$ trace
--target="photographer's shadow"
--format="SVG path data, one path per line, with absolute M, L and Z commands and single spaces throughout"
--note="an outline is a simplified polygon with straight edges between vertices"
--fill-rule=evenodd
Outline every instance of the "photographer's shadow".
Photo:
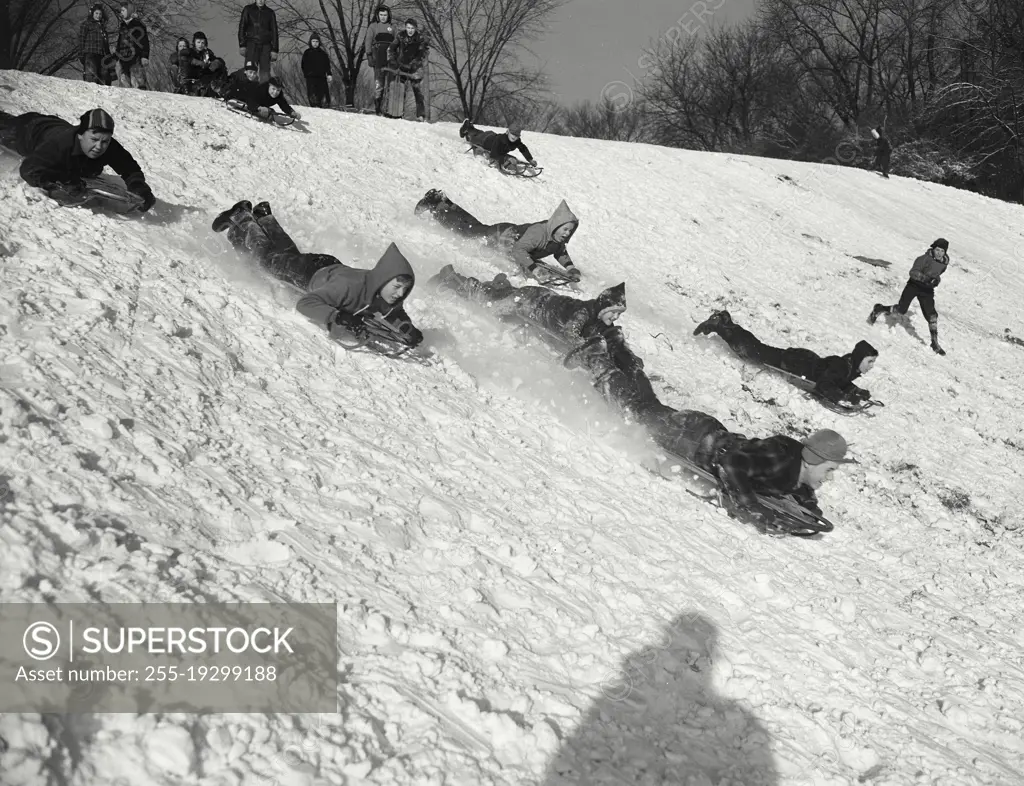
M 678 615 L 657 643 L 632 654 L 622 663 L 621 672 L 602 685 L 602 692 L 574 735 L 564 740 L 547 771 L 543 786 L 597 786 L 601 784 L 648 784 L 727 783 L 749 786 L 772 786 L 780 782 L 766 730 L 755 716 L 733 701 L 716 694 L 710 678 L 717 661 L 717 631 L 713 622 L 698 612 Z

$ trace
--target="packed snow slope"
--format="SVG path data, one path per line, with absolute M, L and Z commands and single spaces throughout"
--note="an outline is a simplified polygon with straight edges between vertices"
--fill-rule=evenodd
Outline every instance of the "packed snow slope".
M 0 516 L 0 601 L 337 601 L 339 610 L 338 715 L 0 715 L 0 780 L 7 786 L 46 784 L 318 784 L 1011 784 L 1024 782 L 1024 555 L 1022 551 L 1024 347 L 1005 338 L 1020 335 L 1024 209 L 960 191 L 851 169 L 526 134 L 545 172 L 533 181 L 507 179 L 466 154 L 455 124 L 418 124 L 308 109 L 309 133 L 262 126 L 207 100 L 2 72 L 2 109 L 55 113 L 70 119 L 99 104 L 117 118 L 117 136 L 141 162 L 160 203 L 138 220 L 58 207 L 18 178 L 15 159 L 0 157 Z M 411 215 L 426 189 L 440 188 L 484 220 L 543 220 L 564 197 L 583 221 L 570 245 L 589 295 L 625 279 L 630 308 L 621 323 L 667 404 L 706 411 L 748 436 L 839 429 L 859 462 L 839 468 L 819 494 L 836 530 L 819 541 L 764 538 L 684 491 L 684 480 L 650 471 L 654 452 L 539 346 L 503 332 L 489 317 L 424 286 L 444 263 L 488 279 L 508 264 Z M 455 336 L 431 366 L 344 351 L 294 311 L 294 294 L 260 276 L 209 229 L 213 215 L 240 199 L 267 200 L 301 246 L 369 267 L 394 239 L 419 275 L 408 310 L 423 329 Z M 694 325 L 722 306 L 767 342 L 841 354 L 864 338 L 881 350 L 878 364 L 862 382 L 886 405 L 871 419 L 828 413 L 782 381 L 734 358 L 717 337 L 692 337 Z M 952 263 L 937 293 L 944 358 L 932 353 L 917 305 L 904 324 L 864 323 L 873 302 L 895 303 L 912 261 L 938 236 L 949 238 Z

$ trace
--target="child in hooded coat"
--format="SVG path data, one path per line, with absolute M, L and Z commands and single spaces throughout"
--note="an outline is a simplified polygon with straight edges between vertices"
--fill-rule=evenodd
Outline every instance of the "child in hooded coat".
M 414 346 L 422 342 L 424 336 L 414 325 L 403 306 L 415 284 L 415 275 L 410 263 L 392 242 L 372 270 L 351 268 L 330 254 L 302 253 L 274 216 L 268 202 L 262 202 L 253 207 L 250 201 L 244 199 L 217 216 L 211 227 L 217 232 L 228 230 L 228 239 L 235 248 L 249 252 L 268 273 L 306 292 L 297 303 L 296 309 L 312 322 L 325 328 L 333 339 L 359 332 L 360 324 L 368 317 L 377 317 L 388 323 Z
M 417 216 L 427 213 L 443 226 L 464 237 L 483 240 L 486 245 L 501 248 L 516 262 L 524 273 L 542 282 L 547 278 L 546 272 L 537 266 L 537 262 L 551 255 L 565 268 L 567 277 L 578 282 L 582 275 L 567 251 L 567 244 L 579 226 L 579 220 L 563 199 L 548 220 L 527 224 L 505 222 L 489 225 L 483 223 L 451 200 L 440 190 L 432 189 L 417 203 L 414 212 Z
M 728 311 L 717 311 L 694 330 L 694 335 L 717 333 L 737 355 L 744 359 L 776 368 L 803 378 L 815 384 L 815 392 L 827 399 L 837 403 L 846 400 L 852 403 L 867 401 L 870 397 L 870 392 L 855 385 L 853 381 L 871 369 L 879 352 L 866 341 L 859 341 L 851 353 L 841 356 L 828 356 L 823 358 L 812 351 L 804 348 L 780 348 L 764 344 L 750 332 L 734 323 Z

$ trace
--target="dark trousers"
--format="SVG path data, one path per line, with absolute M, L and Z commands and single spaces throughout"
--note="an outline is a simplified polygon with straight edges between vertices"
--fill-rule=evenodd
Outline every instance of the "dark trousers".
M 460 206 L 450 200 L 431 201 L 425 196 L 417 206 L 415 213 L 430 212 L 438 223 L 463 237 L 481 240 L 488 245 L 505 248 L 511 246 L 521 235 L 525 225 L 517 225 L 510 222 L 501 222 L 494 224 L 485 224 Z
M 330 93 L 326 75 L 319 77 L 306 77 L 307 94 L 308 98 L 309 106 L 314 107 L 328 108 L 330 105 Z
M 252 61 L 258 66 L 259 72 L 259 80 L 262 84 L 268 82 L 271 76 L 271 48 L 269 43 L 260 43 L 247 39 L 246 48 L 245 61 Z
M 938 316 L 934 296 L 934 288 L 923 285 L 913 280 L 908 280 L 897 304 L 885 308 L 883 313 L 906 314 L 915 299 L 920 303 L 922 312 L 928 322 L 932 323 L 936 321 Z
M 278 278 L 303 290 L 307 289 L 314 274 L 323 268 L 338 263 L 338 259 L 328 254 L 301 253 L 294 242 L 280 225 L 275 216 L 269 215 L 256 220 L 250 213 L 228 230 L 228 239 L 237 248 L 249 251 L 263 269 Z
M 82 56 L 83 70 L 83 80 L 99 84 L 103 84 L 104 69 L 103 62 L 103 55 L 99 54 L 87 54 Z
M 773 367 L 801 377 L 807 377 L 821 358 L 810 350 L 802 348 L 780 348 L 765 344 L 749 331 L 735 324 L 717 326 L 714 330 L 729 346 L 734 353 L 745 360 Z
M 742 435 L 731 433 L 720 421 L 702 411 L 676 410 L 656 401 L 643 412 L 641 419 L 654 440 L 660 447 L 705 471 L 717 476 L 717 462 L 725 452 L 742 439 Z
M 873 165 L 874 169 L 881 172 L 884 177 L 888 177 L 889 167 L 890 166 L 891 150 L 890 152 L 880 153 L 876 154 L 875 160 Z

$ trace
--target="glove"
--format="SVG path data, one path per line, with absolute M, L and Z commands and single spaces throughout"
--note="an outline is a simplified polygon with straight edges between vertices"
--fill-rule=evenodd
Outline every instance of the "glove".
M 566 268 L 566 275 L 573 281 L 578 283 L 581 279 L 581 272 L 577 268 L 573 267 Z
M 327 81 L 328 83 L 332 83 L 333 81 L 333 77 L 332 75 L 328 75 L 327 77 Z
M 411 346 L 415 347 L 420 345 L 424 338 L 423 333 L 417 328 L 410 325 L 409 328 L 405 332 L 405 336 Z
M 243 57 L 245 57 L 246 49 L 244 46 L 240 46 L 239 49 L 239 55 Z
M 336 328 L 354 335 L 359 336 L 364 334 L 363 324 L 364 320 L 363 316 L 356 314 L 350 314 L 345 312 L 337 311 L 332 321 L 328 326 L 331 335 L 334 336 Z
M 851 399 L 856 403 L 862 402 L 866 401 L 870 399 L 870 392 L 866 390 L 862 389 L 858 389 L 853 392 Z
M 289 116 L 293 117 L 296 121 L 301 119 L 301 115 L 298 111 L 293 109 Z
M 530 159 L 527 163 L 531 166 L 533 167 L 537 167 L 537 161 L 534 159 Z
M 147 212 L 154 206 L 156 199 L 152 191 L 148 187 L 143 191 L 133 193 L 136 193 L 143 198 L 141 209 L 141 212 Z
M 926 282 L 927 285 L 933 287 L 933 288 L 938 286 L 940 282 L 940 277 L 929 277 Z
M 822 515 L 822 511 L 816 502 L 809 487 L 802 485 L 789 496 L 793 501 L 801 507 L 817 515 Z
M 258 114 L 261 118 L 265 119 L 269 119 L 271 114 L 271 110 L 267 107 L 258 107 Z
M 276 62 L 278 58 L 278 53 L 274 52 L 272 52 L 270 56 L 270 58 L 272 62 Z

